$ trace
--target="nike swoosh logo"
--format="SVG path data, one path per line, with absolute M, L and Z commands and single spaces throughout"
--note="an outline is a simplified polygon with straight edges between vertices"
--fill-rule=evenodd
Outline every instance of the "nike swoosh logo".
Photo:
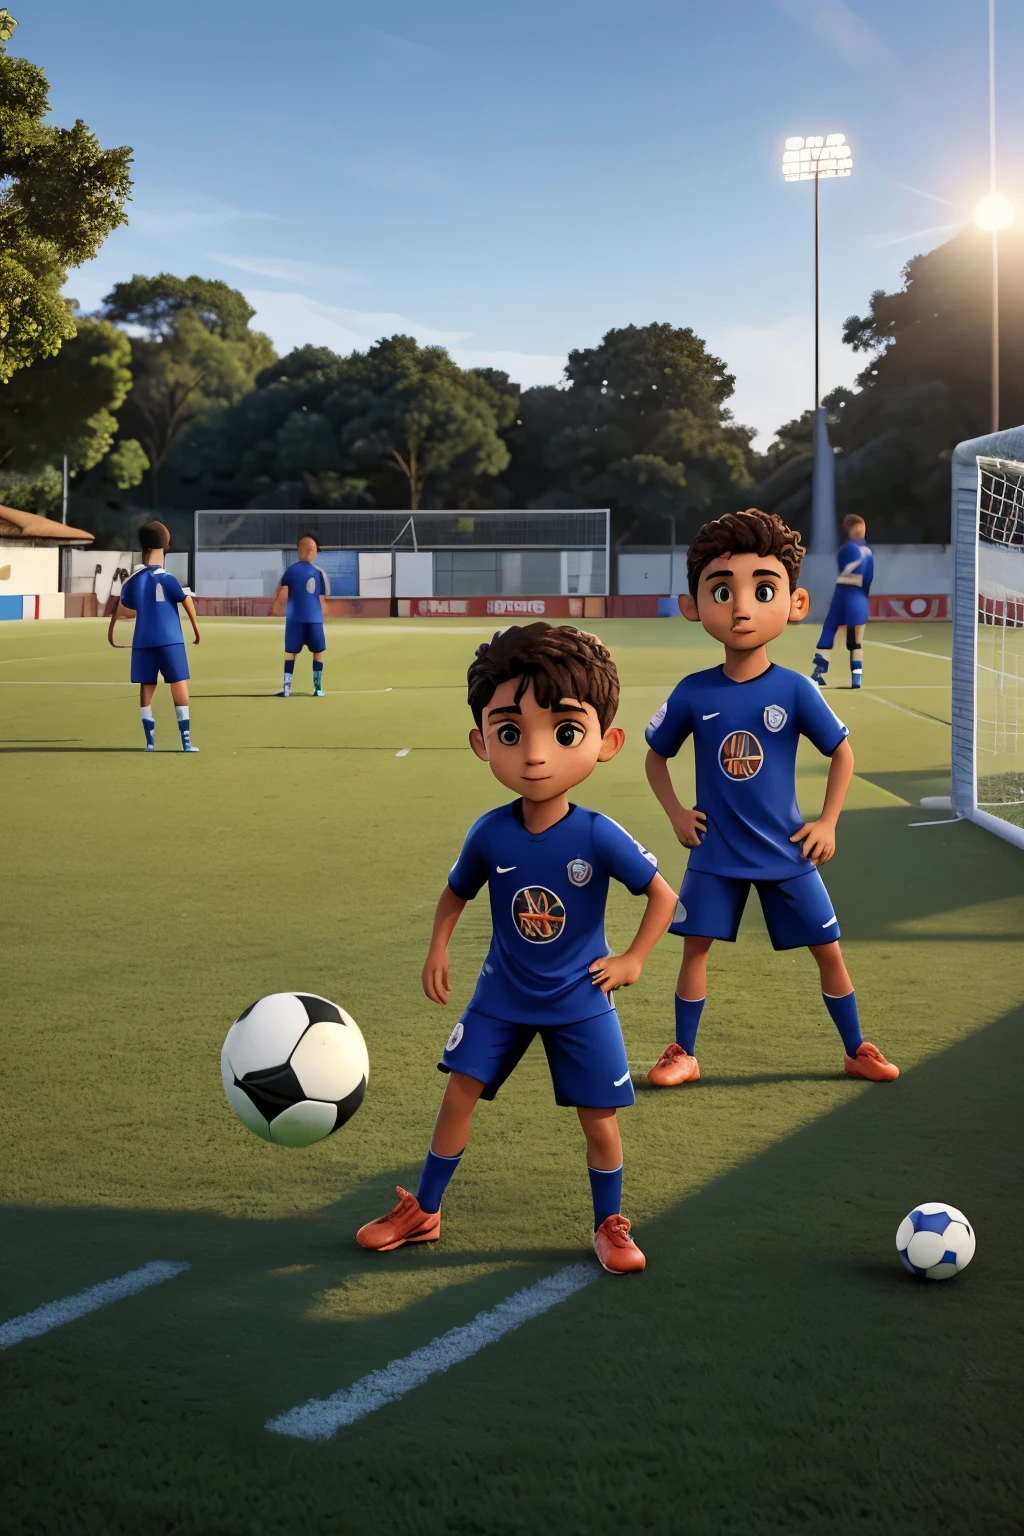
M 702 718 L 705 721 L 719 716 L 721 712 L 715 712 L 703 715 Z
M 822 929 L 827 928 L 838 922 L 837 917 L 833 916 L 828 922 L 822 924 Z
M 613 1086 L 618 1087 L 623 1085 L 628 1079 L 630 1075 L 629 1070 L 619 1079 L 614 1081 Z
M 516 869 L 516 866 L 510 866 L 504 867 L 500 866 L 496 866 L 496 872 L 499 874 L 510 872 Z

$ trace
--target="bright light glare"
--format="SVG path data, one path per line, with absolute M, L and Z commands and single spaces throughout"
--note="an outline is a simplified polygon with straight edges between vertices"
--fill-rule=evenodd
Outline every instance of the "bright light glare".
M 851 175 L 853 165 L 852 151 L 843 134 L 830 134 L 826 136 L 791 137 L 786 139 L 782 167 L 785 181 L 813 180 Z
M 974 221 L 980 229 L 988 231 L 998 231 L 1010 227 L 1014 219 L 1014 209 L 1008 199 L 999 193 L 992 193 L 984 198 L 974 211 Z

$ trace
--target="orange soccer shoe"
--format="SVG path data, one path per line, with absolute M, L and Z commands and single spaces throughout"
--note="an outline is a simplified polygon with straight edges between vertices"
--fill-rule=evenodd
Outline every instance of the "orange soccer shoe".
M 877 1082 L 887 1082 L 896 1079 L 899 1074 L 899 1069 L 885 1058 L 875 1045 L 865 1041 L 859 1046 L 855 1058 L 844 1054 L 844 1069 L 847 1075 Z
M 422 1210 L 415 1196 L 398 1185 L 399 1203 L 386 1215 L 361 1227 L 356 1235 L 356 1240 L 363 1248 L 375 1251 L 387 1251 L 411 1242 L 437 1241 L 440 1230 L 440 1212 L 428 1213 Z
M 647 1074 L 647 1080 L 654 1086 L 663 1087 L 676 1086 L 699 1080 L 700 1074 L 699 1066 L 695 1057 L 689 1054 L 678 1044 L 673 1043 L 664 1051 L 656 1064 Z
M 630 1237 L 630 1221 L 619 1214 L 608 1216 L 595 1231 L 593 1240 L 595 1252 L 603 1268 L 609 1273 L 620 1274 L 643 1270 L 646 1265 L 646 1257 Z

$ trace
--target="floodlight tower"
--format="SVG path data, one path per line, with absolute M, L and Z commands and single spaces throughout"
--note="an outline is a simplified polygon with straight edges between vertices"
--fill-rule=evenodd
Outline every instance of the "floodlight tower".
M 1000 428 L 999 290 L 999 232 L 1013 224 L 1014 210 L 1008 199 L 997 191 L 996 180 L 995 54 L 995 0 L 989 0 L 989 140 L 990 184 L 989 192 L 975 211 L 974 218 L 978 227 L 992 233 L 991 268 L 992 272 L 991 291 L 991 432 L 998 432 Z
M 835 518 L 835 476 L 834 457 L 829 443 L 820 388 L 820 241 L 819 180 L 850 176 L 853 166 L 852 151 L 843 134 L 830 134 L 826 136 L 791 137 L 786 140 L 782 168 L 785 181 L 814 181 L 814 455 L 813 459 L 811 553 L 820 556 L 833 556 L 837 546 Z

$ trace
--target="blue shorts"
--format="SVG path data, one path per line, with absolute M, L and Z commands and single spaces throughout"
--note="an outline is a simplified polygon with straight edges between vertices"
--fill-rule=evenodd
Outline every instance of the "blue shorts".
M 818 642 L 818 647 L 832 648 L 837 628 L 844 626 L 851 630 L 855 627 L 867 623 L 869 614 L 868 596 L 862 588 L 846 584 L 837 584 Z
M 133 648 L 131 666 L 131 682 L 142 684 L 157 684 L 160 674 L 168 684 L 189 680 L 190 676 L 185 645 L 181 642 L 167 645 Z
M 541 1036 L 558 1106 L 616 1108 L 632 1105 L 635 1100 L 620 1024 L 614 1007 L 605 1013 L 579 1022 L 538 1026 L 506 1022 L 467 1008 L 449 1037 L 439 1068 L 443 1072 L 457 1071 L 484 1083 L 483 1099 L 493 1099 L 521 1059 L 536 1034 Z
M 323 622 L 306 622 L 290 620 L 286 622 L 284 649 L 286 653 L 297 655 L 306 645 L 313 654 L 327 650 Z
M 687 870 L 680 893 L 675 917 L 668 931 L 674 934 L 735 941 L 751 883 L 756 887 L 770 938 L 775 951 L 833 942 L 840 937 L 840 928 L 825 886 L 817 869 L 812 868 L 784 881 L 753 880 L 722 876 L 707 872 Z

